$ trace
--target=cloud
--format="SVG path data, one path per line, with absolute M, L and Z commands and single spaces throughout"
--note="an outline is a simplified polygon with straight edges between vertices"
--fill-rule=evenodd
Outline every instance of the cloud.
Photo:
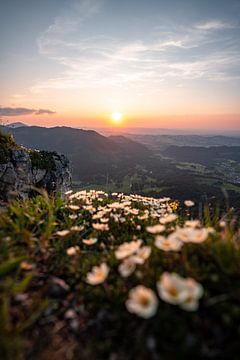
M 50 35 L 57 35 L 55 34 L 65 35 L 73 32 L 79 29 L 80 26 L 87 20 L 98 13 L 102 5 L 103 0 L 74 0 L 70 6 L 68 6 L 67 11 L 63 15 L 55 17 L 54 21 L 47 29 L 44 33 L 43 36 L 47 34 Z
M 22 107 L 17 108 L 5 107 L 0 107 L 0 116 L 9 117 L 13 116 L 30 115 L 35 115 L 50 114 L 54 114 L 55 112 L 48 110 L 43 109 L 35 110 L 37 109 L 20 108 Z
M 195 27 L 196 29 L 209 31 L 210 30 L 216 30 L 229 28 L 233 28 L 233 25 L 227 23 L 220 20 L 211 20 L 213 21 L 203 22 L 205 23 L 195 25 Z
M 35 83 L 30 90 L 34 93 L 40 93 L 48 89 L 66 90 L 71 89 L 99 89 L 103 87 L 119 88 L 128 85 L 137 89 L 142 88 L 148 83 L 154 87 L 163 82 L 202 79 L 209 81 L 221 81 L 238 78 L 239 74 L 237 70 L 240 53 L 238 46 L 233 40 L 229 47 L 229 34 L 225 35 L 222 31 L 220 38 L 215 30 L 226 29 L 233 29 L 233 26 L 220 19 L 211 20 L 196 24 L 194 23 L 183 26 L 173 24 L 158 31 L 149 32 L 140 38 L 128 40 L 122 38 L 118 35 L 112 36 L 96 31 L 97 35 L 88 35 L 87 18 L 98 16 L 103 2 L 95 0 L 80 1 L 80 7 L 68 10 L 64 16 L 56 18 L 53 23 L 38 39 L 38 45 L 40 54 L 64 66 L 64 70 L 57 76 Z
M 55 114 L 55 112 L 50 110 L 44 109 L 38 109 L 40 110 L 36 110 L 35 113 L 34 111 L 35 115 L 50 114 L 48 115 Z

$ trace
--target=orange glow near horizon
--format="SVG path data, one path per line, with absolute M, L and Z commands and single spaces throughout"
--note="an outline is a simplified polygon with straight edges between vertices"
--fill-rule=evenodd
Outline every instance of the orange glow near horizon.
M 62 114 L 58 113 L 51 115 L 38 116 L 34 115 L 11 117 L 2 118 L 3 122 L 22 122 L 31 125 L 51 127 L 56 126 L 66 126 L 92 129 L 90 128 L 110 128 L 114 129 L 141 128 L 159 128 L 189 130 L 200 129 L 222 131 L 240 131 L 240 114 L 216 114 L 170 115 L 165 115 L 157 116 L 141 114 L 141 115 L 130 114 L 126 115 L 118 112 L 96 115 L 85 114 L 79 115 L 72 113 L 68 115 L 66 113 Z

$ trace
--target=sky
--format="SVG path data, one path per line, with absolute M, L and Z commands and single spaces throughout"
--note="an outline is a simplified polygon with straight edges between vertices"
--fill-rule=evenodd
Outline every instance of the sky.
M 23 121 L 28 124 L 47 126 L 62 125 L 93 128 L 113 126 L 128 127 L 178 128 L 229 130 L 240 130 L 240 0 L 64 0 L 9 0 L 0 2 L 0 117 L 3 122 Z M 112 118 L 112 113 L 122 113 L 122 119 L 116 124 Z

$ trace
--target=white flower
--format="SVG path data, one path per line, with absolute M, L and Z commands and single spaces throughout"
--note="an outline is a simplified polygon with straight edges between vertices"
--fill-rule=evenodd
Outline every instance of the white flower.
M 78 246 L 74 246 L 69 248 L 68 247 L 67 252 L 66 250 L 68 256 L 73 256 L 80 252 L 80 248 Z
M 222 220 L 219 222 L 219 226 L 222 228 L 225 228 L 227 224 L 226 221 Z
M 165 224 L 170 223 L 176 220 L 178 217 L 176 214 L 168 214 L 170 215 L 166 215 L 166 216 L 161 218 L 160 221 L 161 224 Z
M 102 218 L 100 219 L 101 223 L 108 223 L 109 222 L 109 218 Z
M 181 278 L 178 274 L 174 273 L 169 273 L 165 272 L 157 283 L 157 287 L 160 298 L 165 301 L 169 303 L 174 305 L 178 305 L 182 308 L 189 311 L 195 311 L 198 307 L 198 302 L 199 298 L 203 295 L 203 289 L 201 284 L 197 283 L 194 279 L 190 278 Z
M 95 244 L 98 240 L 97 238 L 92 238 L 88 239 L 83 239 L 82 242 L 87 245 L 91 245 Z
M 185 200 L 184 202 L 185 206 L 189 207 L 193 207 L 195 204 L 193 201 L 189 200 Z
M 126 307 L 128 311 L 146 319 L 151 317 L 155 315 L 157 310 L 158 305 L 158 301 L 156 296 L 154 292 L 152 290 L 141 285 L 138 286 L 130 290 L 128 299 L 126 302 Z
M 154 234 L 160 233 L 164 231 L 165 230 L 165 226 L 160 224 L 156 224 L 158 225 L 148 226 L 147 225 L 146 229 L 149 233 Z
M 142 243 L 142 240 L 135 240 L 137 241 L 126 242 L 119 246 L 117 250 L 115 251 L 115 255 L 117 259 L 123 259 L 135 253 L 140 247 Z
M 68 205 L 67 207 L 72 210 L 75 211 L 79 210 L 81 208 L 79 206 L 75 205 Z
M 73 231 L 79 232 L 80 231 L 84 230 L 84 226 L 72 226 L 70 230 Z
M 61 231 L 57 231 L 56 234 L 57 235 L 63 237 L 67 236 L 70 232 L 69 230 L 59 230 Z
M 99 266 L 95 266 L 93 267 L 91 272 L 88 273 L 86 278 L 86 282 L 91 285 L 97 285 L 103 283 L 107 277 L 109 272 L 109 269 L 106 263 L 103 263 Z
M 195 228 L 188 227 L 184 228 L 178 228 L 174 233 L 177 238 L 183 242 L 190 243 L 190 242 L 195 243 L 201 243 L 207 240 L 208 237 L 211 232 L 212 234 L 213 229 L 211 228 L 203 228 L 199 229 Z
M 103 214 L 99 212 L 99 213 L 93 215 L 92 218 L 93 220 L 97 220 L 101 218 L 103 215 Z
M 188 227 L 197 228 L 195 227 L 200 227 L 200 225 L 201 225 L 199 220 L 189 220 L 185 221 L 185 226 Z
M 154 244 L 157 248 L 162 250 L 165 251 L 179 251 L 183 245 L 183 244 L 175 235 L 174 237 L 174 233 L 172 234 L 171 234 L 166 238 L 160 235 L 155 237 L 155 240 Z
M 92 226 L 95 230 L 102 231 L 108 231 L 109 229 L 109 228 L 108 224 L 93 223 Z
M 132 260 L 137 264 L 144 264 L 144 263 L 149 257 L 151 253 L 151 247 L 147 246 L 143 246 L 145 247 L 140 248 L 135 255 L 132 256 Z
M 202 296 L 204 291 L 202 285 L 197 282 L 193 279 L 191 278 L 187 278 L 186 281 L 186 285 L 188 288 L 188 295 L 184 302 L 181 304 L 180 305 L 181 308 L 188 311 L 194 311 L 198 309 L 198 301 Z
M 129 258 L 124 259 L 122 263 L 120 264 L 118 268 L 119 272 L 122 277 L 127 277 L 131 275 L 135 270 L 136 269 L 136 265 L 132 258 L 133 257 L 129 257 Z

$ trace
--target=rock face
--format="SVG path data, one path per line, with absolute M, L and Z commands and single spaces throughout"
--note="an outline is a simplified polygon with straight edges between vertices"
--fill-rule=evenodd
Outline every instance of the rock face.
M 54 152 L 34 151 L 30 151 L 24 148 L 20 148 L 18 149 L 10 149 L 7 161 L 4 163 L 0 164 L 0 200 L 6 201 L 15 198 L 25 199 L 31 195 L 35 189 L 45 189 L 50 194 L 57 192 L 63 194 L 70 189 L 71 181 L 71 173 L 68 159 L 64 155 L 60 155 Z

